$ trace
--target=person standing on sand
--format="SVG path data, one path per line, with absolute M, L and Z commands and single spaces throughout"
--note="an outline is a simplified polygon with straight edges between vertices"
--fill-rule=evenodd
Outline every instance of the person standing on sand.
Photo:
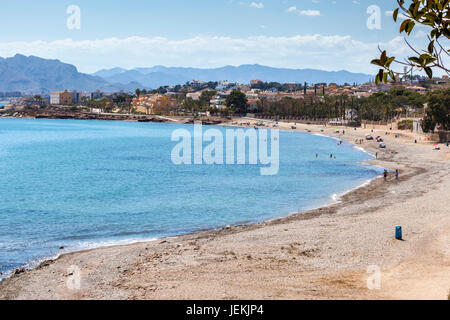
M 387 179 L 388 174 L 387 170 L 384 170 L 384 176 L 385 182 Z
M 396 180 L 400 179 L 399 178 L 399 170 L 397 169 L 395 173 Z

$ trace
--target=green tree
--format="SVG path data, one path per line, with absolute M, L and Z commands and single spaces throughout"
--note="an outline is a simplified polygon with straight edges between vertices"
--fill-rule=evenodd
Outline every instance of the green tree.
M 431 132 L 435 130 L 437 126 L 442 128 L 443 130 L 450 131 L 450 88 L 445 90 L 431 92 L 428 97 L 428 106 L 426 110 L 426 115 L 423 121 L 423 130 L 426 132 Z
M 226 99 L 226 104 L 227 108 L 228 108 L 234 112 L 239 114 L 243 114 L 247 112 L 247 106 L 248 100 L 245 94 L 239 90 L 235 90 L 231 92 L 231 93 Z
M 418 49 L 413 47 L 405 38 L 407 45 L 415 54 L 404 61 L 400 61 L 393 57 L 389 57 L 386 51 L 382 51 L 379 59 L 374 59 L 371 63 L 380 67 L 378 74 L 376 75 L 375 82 L 378 83 L 382 81 L 386 83 L 389 76 L 392 80 L 396 81 L 395 72 L 391 67 L 393 63 L 409 67 L 406 74 L 410 73 L 413 69 L 424 70 L 431 79 L 433 75 L 433 69 L 440 69 L 449 74 L 450 70 L 445 65 L 443 59 L 444 56 L 450 57 L 450 50 L 442 43 L 441 39 L 450 40 L 450 0 L 397 0 L 398 8 L 393 11 L 393 17 L 396 23 L 400 14 L 405 18 L 400 26 L 400 33 L 405 33 L 408 37 L 416 26 L 420 25 L 428 29 L 429 33 L 428 38 L 428 44 L 427 48 Z M 404 75 L 406 73 L 398 73 Z
M 195 113 L 197 109 L 198 111 L 198 105 L 196 101 L 191 98 L 186 98 L 183 104 L 185 111 L 186 112 L 188 112 Z
M 207 91 L 203 91 L 199 98 L 199 102 L 200 106 L 202 109 L 206 109 L 209 107 L 211 99 L 217 94 L 217 91 L 211 90 L 205 90 Z

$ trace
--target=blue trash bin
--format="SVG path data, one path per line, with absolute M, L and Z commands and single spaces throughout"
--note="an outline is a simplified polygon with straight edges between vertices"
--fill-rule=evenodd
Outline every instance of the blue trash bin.
M 395 237 L 398 240 L 402 240 L 402 227 L 400 226 L 396 226 Z

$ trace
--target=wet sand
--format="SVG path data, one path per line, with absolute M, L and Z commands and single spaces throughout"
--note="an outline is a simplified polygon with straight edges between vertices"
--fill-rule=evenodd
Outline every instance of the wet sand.
M 377 130 L 372 134 L 382 136 L 388 148 L 380 151 L 377 143 L 364 141 L 361 147 L 373 153 L 378 152 L 379 158 L 370 163 L 387 168 L 401 170 L 398 182 L 391 173 L 386 181 L 381 177 L 343 197 L 341 203 L 276 220 L 249 226 L 236 226 L 150 242 L 90 250 L 63 255 L 54 261 L 47 261 L 38 268 L 9 278 L 0 283 L 0 299 L 448 299 L 450 288 L 450 148 L 441 146 L 442 151 L 434 151 L 432 143 L 421 141 L 414 145 L 415 136 L 402 132 L 398 139 Z M 337 128 L 297 124 L 297 131 L 316 133 L 340 137 L 351 142 L 365 137 L 370 129 L 346 130 L 345 135 L 337 134 Z M 381 269 L 380 289 L 368 290 L 367 281 L 372 274 L 367 272 L 369 266 Z M 71 265 L 80 269 L 80 288 L 75 290 L 71 284 L 75 275 L 70 269 Z M 398 224 L 403 227 L 404 241 L 394 240 L 394 229 Z M 290 129 L 293 124 L 280 123 L 280 129 Z

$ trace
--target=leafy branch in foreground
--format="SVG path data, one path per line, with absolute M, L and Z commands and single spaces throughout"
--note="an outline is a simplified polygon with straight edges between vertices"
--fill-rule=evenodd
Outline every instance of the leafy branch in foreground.
M 405 5 L 405 0 L 397 0 L 398 7 L 393 13 L 394 22 L 397 22 L 400 15 L 404 20 L 400 26 L 400 34 L 404 33 L 409 36 L 417 25 L 421 25 L 431 29 L 428 36 L 428 47 L 424 50 L 415 49 L 405 38 L 407 46 L 416 54 L 401 62 L 394 57 L 388 57 L 386 51 L 381 51 L 381 55 L 379 59 L 372 60 L 371 63 L 381 67 L 375 78 L 376 83 L 382 82 L 386 83 L 389 77 L 396 82 L 395 72 L 391 68 L 392 63 L 396 63 L 404 66 L 410 69 L 405 72 L 397 74 L 405 75 L 413 69 L 424 70 L 429 77 L 433 78 L 433 69 L 441 69 L 450 75 L 450 70 L 445 65 L 443 61 L 444 56 L 450 57 L 450 49 L 445 49 L 442 40 L 450 40 L 450 0 L 411 0 L 409 6 Z

